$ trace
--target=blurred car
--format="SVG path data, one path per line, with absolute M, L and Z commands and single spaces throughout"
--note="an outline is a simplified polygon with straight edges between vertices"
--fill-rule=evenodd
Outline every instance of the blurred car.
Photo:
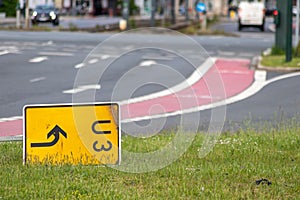
M 49 5 L 39 5 L 38 4 L 32 13 L 31 18 L 32 24 L 36 24 L 40 22 L 50 22 L 54 25 L 59 25 L 59 13 L 57 9 L 53 6 Z
M 297 9 L 296 5 L 295 7 L 294 5 L 292 9 L 293 16 L 296 16 L 298 12 Z
M 265 19 L 265 11 L 266 11 L 264 3 L 256 1 L 250 1 L 245 0 L 241 1 L 238 7 L 238 28 L 239 32 L 243 27 L 256 27 L 260 28 L 261 31 L 264 31 Z

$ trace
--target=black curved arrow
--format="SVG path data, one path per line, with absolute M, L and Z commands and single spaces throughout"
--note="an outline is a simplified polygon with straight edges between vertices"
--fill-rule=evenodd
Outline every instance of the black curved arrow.
M 66 139 L 67 137 L 67 133 L 63 130 L 57 125 L 47 134 L 47 139 L 52 135 L 54 135 L 54 140 L 52 142 L 40 143 L 31 143 L 31 147 L 49 147 L 55 145 L 59 140 L 59 133 L 61 133 Z

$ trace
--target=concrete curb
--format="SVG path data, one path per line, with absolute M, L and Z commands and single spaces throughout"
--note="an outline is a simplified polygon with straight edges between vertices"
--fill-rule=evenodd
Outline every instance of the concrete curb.
M 268 28 L 270 31 L 275 33 L 276 31 L 275 25 L 273 24 L 272 24 L 268 26 Z
M 0 137 L 0 142 L 5 142 L 18 141 L 22 141 L 23 139 L 23 135 L 17 135 L 15 136 L 10 136 Z
M 296 68 L 286 67 L 271 67 L 265 66 L 261 64 L 262 57 L 260 56 L 254 58 L 257 59 L 258 62 L 257 63 L 256 69 L 261 70 L 271 71 L 276 72 L 298 72 L 300 71 L 300 67 Z

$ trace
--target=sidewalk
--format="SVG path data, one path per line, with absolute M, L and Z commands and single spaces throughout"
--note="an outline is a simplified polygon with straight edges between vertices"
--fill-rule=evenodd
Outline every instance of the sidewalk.
M 16 25 L 16 18 L 8 17 L 4 17 L 6 18 L 0 18 L 0 27 L 7 25 Z
M 63 29 L 91 29 L 95 28 L 114 29 L 119 27 L 119 21 L 123 18 L 120 16 L 116 16 L 112 17 L 106 16 L 92 16 L 86 15 L 88 16 L 60 16 L 60 22 L 59 26 L 55 27 L 50 23 L 40 23 L 39 26 L 41 26 L 56 29 L 58 28 Z M 131 16 L 129 21 L 133 20 L 137 26 L 141 25 L 150 26 L 150 16 Z M 16 28 L 16 18 L 10 17 L 0 18 L 0 27 L 7 28 Z M 173 26 L 182 26 L 183 23 L 185 23 L 185 16 L 176 16 L 177 23 Z M 163 16 L 159 15 L 155 16 L 156 21 L 163 20 Z M 25 20 L 23 16 L 21 18 L 21 27 L 25 27 Z
M 59 27 L 62 28 L 70 28 L 70 26 L 75 27 L 80 29 L 83 28 L 93 28 L 97 26 L 102 26 L 109 25 L 118 24 L 121 18 L 122 17 L 118 17 L 98 16 L 95 17 L 91 16 L 60 16 L 60 22 Z M 5 18 L 0 18 L 0 27 L 15 27 L 16 25 L 16 18 L 11 17 L 7 17 Z M 40 25 L 52 27 L 52 23 L 40 23 Z M 21 17 L 21 26 L 23 26 L 23 28 L 25 24 L 25 20 L 24 17 Z

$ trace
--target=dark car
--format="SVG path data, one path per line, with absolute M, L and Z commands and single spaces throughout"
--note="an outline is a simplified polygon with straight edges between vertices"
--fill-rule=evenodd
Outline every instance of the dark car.
M 38 5 L 36 7 L 32 13 L 31 18 L 32 24 L 36 24 L 40 22 L 50 22 L 54 24 L 52 25 L 59 25 L 59 15 L 58 11 L 54 6 L 48 5 Z

